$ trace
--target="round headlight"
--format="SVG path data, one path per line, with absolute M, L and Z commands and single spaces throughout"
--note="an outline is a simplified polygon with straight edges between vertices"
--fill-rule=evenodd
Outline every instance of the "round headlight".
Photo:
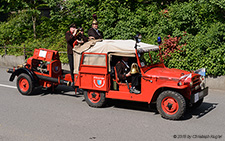
M 178 84 L 176 85 L 181 86 L 182 84 L 182 82 L 178 82 Z

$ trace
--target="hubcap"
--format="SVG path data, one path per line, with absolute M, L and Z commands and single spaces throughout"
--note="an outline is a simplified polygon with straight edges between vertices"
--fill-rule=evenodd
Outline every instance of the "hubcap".
M 166 114 L 172 115 L 176 113 L 178 111 L 179 107 L 178 102 L 172 97 L 167 97 L 163 99 L 161 103 L 161 106 L 163 110 Z
M 19 81 L 19 86 L 21 90 L 21 91 L 26 92 L 29 88 L 29 83 L 27 79 L 23 78 L 22 77 Z
M 88 92 L 88 96 L 89 100 L 93 103 L 98 103 L 100 100 L 100 93 L 98 92 Z
M 93 99 L 95 99 L 97 95 L 93 92 L 92 94 L 91 94 Z

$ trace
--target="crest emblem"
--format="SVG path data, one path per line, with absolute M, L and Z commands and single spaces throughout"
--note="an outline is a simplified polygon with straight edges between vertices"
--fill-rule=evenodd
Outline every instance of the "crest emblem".
M 54 73 L 59 73 L 60 71 L 60 67 L 58 66 L 54 66 L 54 65 L 58 65 L 56 64 L 53 65 L 52 70 Z
M 102 84 L 102 80 L 97 80 L 97 84 L 100 85 Z
M 93 78 L 94 84 L 97 88 L 101 88 L 105 86 L 105 78 L 103 77 L 98 77 L 94 76 Z
M 58 71 L 59 67 L 57 65 L 55 68 L 56 73 Z

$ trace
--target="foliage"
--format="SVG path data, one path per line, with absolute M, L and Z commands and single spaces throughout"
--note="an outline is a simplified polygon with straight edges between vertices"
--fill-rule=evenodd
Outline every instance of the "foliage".
M 24 13 L 11 17 L 10 20 L 8 22 L 4 22 L 0 24 L 0 45 L 3 45 L 20 44 L 24 42 L 29 38 L 31 38 L 32 32 L 32 26 L 31 19 L 28 14 Z
M 185 44 L 180 45 L 179 43 L 181 39 L 181 37 L 172 37 L 169 35 L 167 36 L 168 38 L 165 37 L 161 45 L 160 45 L 162 53 L 163 58 L 167 59 L 168 58 L 175 52 L 179 52 L 184 45 L 187 45 Z M 186 34 L 182 35 L 185 36 L 185 35 Z
M 157 44 L 157 37 L 161 36 L 166 44 L 164 50 L 170 56 L 165 59 L 165 66 L 188 70 L 194 70 L 205 67 L 208 75 L 225 75 L 225 35 L 225 20 L 224 16 L 225 12 L 225 5 L 224 1 L 218 0 L 183 0 L 179 1 L 175 0 L 119 0 L 72 0 L 68 1 L 56 0 L 43 0 L 37 1 L 35 6 L 27 1 L 1 0 L 2 4 L 0 8 L 0 12 L 5 11 L 16 11 L 24 9 L 31 9 L 24 12 L 15 14 L 8 19 L 8 21 L 0 22 L 0 45 L 26 46 L 32 50 L 35 48 L 48 48 L 62 51 L 66 51 L 65 33 L 71 23 L 75 23 L 78 27 L 82 26 L 86 35 L 88 30 L 91 26 L 92 18 L 92 14 L 98 14 L 99 30 L 103 31 L 105 39 L 132 39 L 137 32 L 141 32 L 143 39 L 141 41 L 152 44 Z M 35 10 L 40 4 L 47 4 L 51 9 L 51 18 L 41 17 L 40 11 Z M 33 38 L 33 28 L 32 15 L 36 13 L 37 18 L 36 27 L 37 39 Z M 60 54 L 62 62 L 67 62 L 67 54 Z M 172 51 L 177 49 L 181 51 Z M 5 53 L 2 49 L 0 52 Z M 16 5 L 10 2 L 15 2 Z M 182 35 L 186 32 L 185 36 Z M 14 53 L 10 51 L 8 53 Z M 18 49 L 16 54 L 18 54 Z

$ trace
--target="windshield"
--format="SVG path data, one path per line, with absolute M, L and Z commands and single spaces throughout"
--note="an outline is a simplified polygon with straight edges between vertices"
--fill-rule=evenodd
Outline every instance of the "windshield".
M 149 66 L 154 64 L 158 64 L 161 63 L 159 52 L 159 50 L 155 51 L 153 51 L 142 53 L 138 53 L 139 58 L 141 66 L 142 67 Z

